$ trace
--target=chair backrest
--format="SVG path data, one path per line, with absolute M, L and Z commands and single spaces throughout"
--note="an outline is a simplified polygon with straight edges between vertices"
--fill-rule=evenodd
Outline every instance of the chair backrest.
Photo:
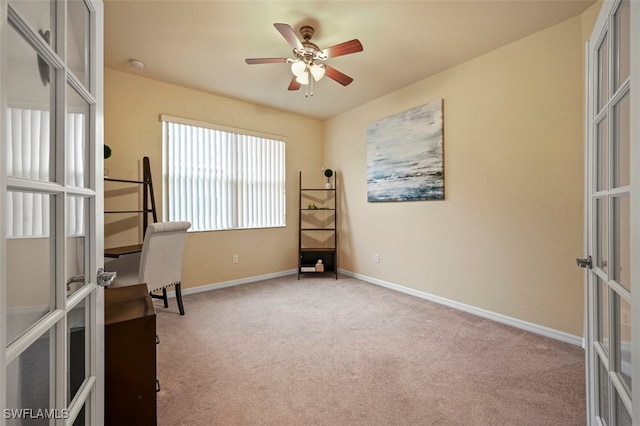
M 175 221 L 173 222 L 161 222 L 149 224 L 146 231 L 140 260 L 139 273 L 139 282 L 147 284 L 149 291 L 153 291 L 182 281 L 182 274 L 183 254 L 187 230 L 191 227 L 191 223 L 187 221 Z

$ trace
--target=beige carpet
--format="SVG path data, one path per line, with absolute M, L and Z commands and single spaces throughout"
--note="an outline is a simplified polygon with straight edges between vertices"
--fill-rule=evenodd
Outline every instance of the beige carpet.
M 292 276 L 184 297 L 186 316 L 180 318 L 173 298 L 168 310 L 158 306 L 158 374 L 162 388 L 158 396 L 158 420 L 160 425 L 563 425 L 585 425 L 584 353 L 581 348 L 536 335 L 423 300 L 349 278 L 304 278 L 299 281 Z

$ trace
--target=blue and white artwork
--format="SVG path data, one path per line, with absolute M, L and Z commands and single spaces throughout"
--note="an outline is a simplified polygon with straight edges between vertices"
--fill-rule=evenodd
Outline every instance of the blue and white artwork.
M 369 202 L 440 200 L 444 199 L 443 110 L 443 100 L 440 99 L 371 123 L 367 127 L 367 186 Z

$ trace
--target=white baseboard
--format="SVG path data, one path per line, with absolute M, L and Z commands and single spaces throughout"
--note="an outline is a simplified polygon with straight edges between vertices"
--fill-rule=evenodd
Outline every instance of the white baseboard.
M 342 269 L 339 269 L 339 273 L 373 284 L 430 301 L 488 319 L 551 338 L 584 348 L 584 341 L 582 337 L 577 336 L 557 330 L 490 311 L 431 294 L 374 278 Z
M 276 278 L 292 275 L 297 273 L 297 269 L 293 269 L 274 273 L 255 276 L 234 280 L 211 284 L 190 288 L 182 288 L 182 294 L 184 295 L 195 294 L 215 290 L 241 285 Z M 168 297 L 175 297 L 175 291 L 168 291 L 167 293 Z

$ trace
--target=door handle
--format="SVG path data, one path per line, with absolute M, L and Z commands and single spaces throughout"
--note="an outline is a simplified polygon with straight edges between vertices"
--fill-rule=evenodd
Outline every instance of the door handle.
M 587 256 L 589 257 L 585 259 L 577 258 L 576 261 L 578 266 L 582 268 L 585 268 L 592 269 L 592 258 L 591 256 Z
M 117 272 L 108 272 L 106 271 L 102 268 L 100 268 L 97 273 L 97 283 L 99 286 L 106 287 L 110 285 L 114 280 L 117 276 Z

